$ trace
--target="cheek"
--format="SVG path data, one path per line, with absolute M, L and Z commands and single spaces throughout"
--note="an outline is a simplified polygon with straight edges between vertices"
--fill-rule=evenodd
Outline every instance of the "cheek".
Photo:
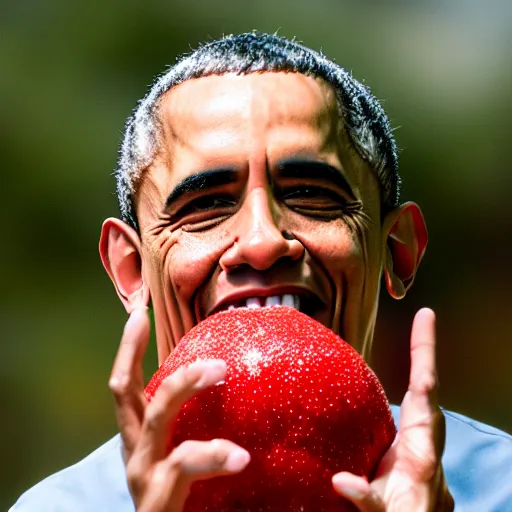
M 166 254 L 164 267 L 172 288 L 183 300 L 189 301 L 208 278 L 216 267 L 221 256 L 229 243 L 227 233 L 221 230 L 215 233 L 211 231 L 200 233 L 193 233 L 181 232 L 176 237 L 176 241 Z
M 343 275 L 361 272 L 364 267 L 364 252 L 363 247 L 356 233 L 351 230 L 343 220 L 339 219 L 329 222 L 303 222 L 299 229 L 293 231 L 302 239 L 308 253 L 326 269 L 335 283 L 339 283 Z

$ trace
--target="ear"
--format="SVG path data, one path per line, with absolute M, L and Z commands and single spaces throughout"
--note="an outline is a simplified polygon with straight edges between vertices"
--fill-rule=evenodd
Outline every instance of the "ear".
M 137 307 L 149 305 L 149 288 L 145 286 L 142 271 L 141 246 L 139 236 L 135 230 L 119 219 L 109 218 L 103 223 L 99 246 L 100 255 L 104 266 L 116 289 L 118 295 L 129 314 Z
M 417 204 L 408 202 L 387 214 L 384 220 L 384 233 L 387 249 L 384 272 L 386 286 L 391 296 L 396 299 L 400 299 L 404 297 L 407 291 L 412 284 L 417 270 L 426 248 L 428 237 L 425 222 L 421 210 Z

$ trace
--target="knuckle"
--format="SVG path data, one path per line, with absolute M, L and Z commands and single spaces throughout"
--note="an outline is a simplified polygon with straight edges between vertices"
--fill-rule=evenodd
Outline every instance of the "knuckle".
M 155 394 L 155 396 L 150 405 L 155 409 L 151 412 L 156 416 L 161 416 L 165 414 L 169 411 L 169 408 L 174 408 L 181 405 L 181 397 L 183 393 L 182 386 L 178 376 L 174 373 L 164 379 Z
M 179 391 L 180 383 L 181 379 L 179 378 L 181 373 L 179 368 L 178 370 L 170 375 L 163 379 L 156 393 L 157 393 L 161 396 L 163 395 L 167 395 L 167 398 L 174 397 L 177 391 Z
M 170 466 L 178 472 L 182 472 L 186 463 L 186 461 L 190 456 L 194 449 L 194 443 L 191 441 L 185 441 L 177 446 L 171 453 L 169 459 Z
M 126 476 L 128 484 L 133 493 L 137 495 L 141 493 L 144 487 L 143 472 L 138 461 L 132 459 L 127 463 L 126 468 Z
M 154 469 L 151 480 L 151 485 L 156 487 L 161 488 L 169 484 L 172 479 L 169 473 L 167 468 L 162 464 L 158 464 Z
M 228 442 L 222 439 L 214 439 L 210 441 L 209 446 L 210 450 L 214 456 L 221 456 L 225 458 L 226 454 L 227 453 L 229 448 L 228 444 L 230 444 Z
M 223 467 L 226 462 L 227 456 L 228 454 L 223 444 L 219 444 L 212 447 L 211 455 L 212 459 L 212 464 L 217 468 Z
M 427 394 L 431 393 L 437 389 L 438 383 L 436 375 L 429 371 L 424 371 L 419 374 L 416 384 L 417 391 Z
M 128 375 L 125 375 L 120 377 L 116 376 L 110 378 L 108 385 L 112 393 L 116 396 L 122 396 L 128 393 L 130 386 L 130 379 Z
M 188 367 L 180 367 L 178 370 L 164 380 L 161 385 L 162 391 L 172 395 L 172 397 L 180 397 L 184 395 L 187 395 L 193 390 L 198 379 L 197 371 L 190 371 Z
M 164 408 L 155 402 L 151 402 L 146 409 L 144 421 L 146 425 L 146 427 L 149 431 L 153 431 L 157 430 L 161 422 L 165 412 Z
M 183 367 L 183 371 L 181 375 L 181 386 L 183 390 L 189 389 L 195 387 L 195 386 L 200 378 L 200 371 L 196 365 L 190 365 L 186 367 Z
M 212 439 L 209 444 L 210 444 L 210 448 L 214 451 L 218 451 L 224 449 L 225 447 L 225 442 L 221 439 Z
M 179 391 L 181 380 L 180 374 L 181 375 L 180 369 L 175 372 L 163 380 L 160 386 L 159 391 L 166 394 L 171 397 L 175 395 L 177 391 Z

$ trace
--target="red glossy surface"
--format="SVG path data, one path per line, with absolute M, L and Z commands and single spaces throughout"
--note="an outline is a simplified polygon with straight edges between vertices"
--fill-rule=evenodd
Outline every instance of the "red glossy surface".
M 179 367 L 199 359 L 220 358 L 226 360 L 228 369 L 225 383 L 203 391 L 183 407 L 172 434 L 172 446 L 188 439 L 206 440 L 214 438 L 230 439 L 251 452 L 251 463 L 241 474 L 195 483 L 187 503 L 187 512 L 212 511 L 350 511 L 355 509 L 338 497 L 332 488 L 331 477 L 335 472 L 346 471 L 370 477 L 380 459 L 392 442 L 396 433 L 386 396 L 377 378 L 357 352 L 326 327 L 292 308 L 276 306 L 256 309 L 243 308 L 221 312 L 200 323 L 187 334 L 153 377 L 146 389 L 148 398 L 152 397 L 162 380 Z

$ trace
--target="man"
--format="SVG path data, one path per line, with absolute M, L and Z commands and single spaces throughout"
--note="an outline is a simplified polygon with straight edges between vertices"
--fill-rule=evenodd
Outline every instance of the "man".
M 46 480 L 24 495 L 11 510 L 81 511 L 98 510 L 181 511 L 193 480 L 242 472 L 251 455 L 230 441 L 187 442 L 166 453 L 166 433 L 183 403 L 197 392 L 224 379 L 226 365 L 221 361 L 198 362 L 166 379 L 150 404 L 144 399 L 141 361 L 149 336 L 148 305 L 154 310 L 159 362 L 163 362 L 180 338 L 201 320 L 216 311 L 255 302 L 289 300 L 339 334 L 366 357 L 371 349 L 381 275 L 391 296 L 401 299 L 412 283 L 428 239 L 420 209 L 415 203 L 400 204 L 397 153 L 389 122 L 375 98 L 341 68 L 307 48 L 275 36 L 255 33 L 229 37 L 203 46 L 160 77 L 127 123 L 117 174 L 117 188 L 122 220 L 108 219 L 103 225 L 100 247 L 101 258 L 129 315 L 110 381 L 115 400 L 120 435 L 76 465 Z M 440 409 L 436 401 L 435 320 L 431 310 L 421 310 L 415 318 L 411 335 L 411 378 L 400 410 L 394 409 L 399 427 L 398 437 L 380 464 L 373 482 L 345 473 L 333 476 L 332 487 L 362 511 L 447 511 L 460 511 L 512 511 L 512 438 L 503 432 Z

